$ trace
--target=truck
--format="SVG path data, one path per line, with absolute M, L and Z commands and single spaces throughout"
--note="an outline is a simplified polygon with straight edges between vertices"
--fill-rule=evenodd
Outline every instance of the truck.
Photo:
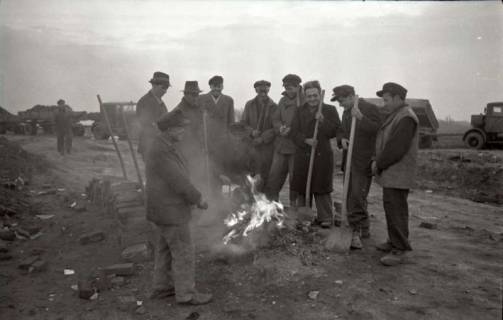
M 419 139 L 418 143 L 420 148 L 431 148 L 433 141 L 437 141 L 437 131 L 439 127 L 439 124 L 429 100 L 425 99 L 406 99 L 405 103 L 411 107 L 416 115 L 419 121 Z M 385 115 L 383 107 L 384 103 L 382 99 L 378 98 L 364 98 L 365 100 L 378 106 L 384 118 Z
M 35 106 L 27 110 L 18 112 L 18 117 L 22 123 L 28 124 L 31 129 L 31 134 L 36 134 L 36 131 L 39 126 L 42 128 L 44 133 L 49 134 L 54 133 L 54 125 L 55 127 L 54 119 L 58 109 L 58 106 L 35 105 Z M 75 136 L 82 136 L 84 133 L 84 127 L 77 122 L 88 114 L 84 111 L 75 112 L 77 111 L 72 111 L 72 131 Z
M 503 145 L 503 102 L 491 102 L 486 105 L 483 113 L 471 116 L 471 128 L 464 133 L 463 140 L 466 147 L 474 149 L 481 149 L 485 147 L 499 146 Z
M 106 102 L 102 103 L 99 113 L 91 114 L 87 115 L 89 119 L 94 120 L 91 130 L 95 139 L 98 140 L 108 139 L 112 134 L 122 140 L 127 138 L 126 129 L 124 126 L 123 115 L 125 119 L 130 138 L 134 140 L 138 138 L 140 129 L 139 121 L 136 116 L 136 103 L 132 101 L 127 102 Z M 106 122 L 105 116 L 108 117 L 112 131 L 110 131 Z

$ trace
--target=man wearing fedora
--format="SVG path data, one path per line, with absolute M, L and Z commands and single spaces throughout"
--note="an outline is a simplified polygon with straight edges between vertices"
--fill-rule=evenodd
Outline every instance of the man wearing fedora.
M 162 100 L 162 98 L 170 86 L 169 75 L 162 72 L 158 71 L 154 73 L 152 78 L 149 82 L 151 83 L 152 87 L 147 94 L 146 94 L 138 101 L 136 109 L 136 114 L 139 120 L 140 125 L 140 129 L 138 151 L 142 156 L 144 160 L 148 150 L 154 138 L 158 132 L 156 122 L 161 116 L 167 112 L 167 108 Z
M 204 164 L 205 158 L 204 150 L 203 111 L 198 100 L 201 92 L 197 81 L 186 81 L 183 93 L 184 94 L 180 103 L 176 106 L 174 110 L 180 110 L 186 119 L 190 120 L 190 124 L 187 126 L 185 136 L 183 140 L 180 144 L 180 149 L 182 153 L 188 161 L 188 165 L 192 180 L 197 184 L 201 184 L 205 178 Z
M 288 175 L 290 185 L 293 175 L 294 154 L 296 150 L 296 146 L 289 135 L 294 114 L 297 110 L 304 102 L 301 84 L 302 80 L 298 75 L 292 74 L 288 74 L 282 80 L 285 91 L 281 94 L 283 95 L 279 101 L 278 106 L 271 116 L 275 133 L 274 150 L 273 158 L 266 188 L 266 192 L 269 199 L 279 201 L 279 194 Z M 295 191 L 290 188 L 289 196 L 290 206 L 295 207 L 297 196 Z
M 160 133 L 154 138 L 151 147 L 147 150 L 146 165 L 147 220 L 153 222 L 156 240 L 153 282 L 151 297 L 160 299 L 175 295 L 176 303 L 198 305 L 210 302 L 212 295 L 198 292 L 195 287 L 195 254 L 189 225 L 192 215 L 192 208 L 196 206 L 200 209 L 206 210 L 208 205 L 190 179 L 186 160 L 179 150 L 179 144 L 183 139 L 186 125 L 190 124 L 179 109 L 162 115 L 157 123 Z
M 330 101 L 337 101 L 344 110 L 342 117 L 342 134 L 338 141 L 339 147 L 343 148 L 343 154 L 342 171 L 346 170 L 346 161 L 352 122 L 352 118 L 356 117 L 356 123 L 354 140 L 351 163 L 347 204 L 347 217 L 349 224 L 353 231 L 351 245 L 351 249 L 363 249 L 361 238 L 369 238 L 370 234 L 369 230 L 370 226 L 369 215 L 367 209 L 367 198 L 370 188 L 372 179 L 371 164 L 371 160 L 375 153 L 375 143 L 377 131 L 379 129 L 381 121 L 379 111 L 376 105 L 372 104 L 361 98 L 358 101 L 358 107 L 354 109 L 354 105 L 356 97 L 354 88 L 349 85 L 343 85 L 333 88 L 333 95 Z
M 223 77 L 216 75 L 209 79 L 210 92 L 199 97 L 199 103 L 206 114 L 206 133 L 208 146 L 208 150 L 211 166 L 210 175 L 211 173 L 210 182 L 213 191 L 221 190 L 221 181 L 220 176 L 228 171 L 230 146 L 229 128 L 231 124 L 235 122 L 234 109 L 234 102 L 232 98 L 222 93 L 224 87 L 223 83 L 224 81 Z
M 418 119 L 412 109 L 405 102 L 407 91 L 404 87 L 396 83 L 389 82 L 384 84 L 382 90 L 376 92 L 377 96 L 382 97 L 387 116 L 377 133 L 376 144 L 376 157 L 372 164 L 372 170 L 376 177 L 377 183 L 383 187 L 383 205 L 385 213 L 388 233 L 388 239 L 385 243 L 378 245 L 377 249 L 388 253 L 379 260 L 384 266 L 394 266 L 405 262 L 407 257 L 406 252 L 412 250 L 409 241 L 408 214 L 408 204 L 407 200 L 409 192 L 414 184 L 418 147 Z
M 271 83 L 265 80 L 259 80 L 254 83 L 254 88 L 256 92 L 256 97 L 248 101 L 245 106 L 241 121 L 244 125 L 248 135 L 252 140 L 252 170 L 255 175 L 259 174 L 261 178 L 256 190 L 263 192 L 268 180 L 269 171 L 271 166 L 274 148 L 274 139 L 275 135 L 272 120 L 272 115 L 275 111 L 277 106 L 273 100 L 267 95 L 270 89 Z

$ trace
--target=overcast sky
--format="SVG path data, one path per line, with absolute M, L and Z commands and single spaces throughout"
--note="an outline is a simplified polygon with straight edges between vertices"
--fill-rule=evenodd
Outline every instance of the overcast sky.
M 54 104 L 62 97 L 76 110 L 98 111 L 96 94 L 100 94 L 104 101 L 119 100 L 138 100 L 149 88 L 148 81 L 156 69 L 170 74 L 173 86 L 163 98 L 170 110 L 181 98 L 185 80 L 198 80 L 203 91 L 208 91 L 208 79 L 217 73 L 225 78 L 224 92 L 234 98 L 236 108 L 243 108 L 246 101 L 254 97 L 253 82 L 262 78 L 272 82 L 270 96 L 277 101 L 282 91 L 281 80 L 286 73 L 297 73 L 304 81 L 318 79 L 329 93 L 334 86 L 346 83 L 353 85 L 362 97 L 373 97 L 385 81 L 401 82 L 409 91 L 409 98 L 429 98 L 439 119 L 448 116 L 458 120 L 469 120 L 470 114 L 480 112 L 488 101 L 503 101 L 503 7 L 500 2 L 388 2 L 232 1 L 180 1 L 0 0 L 0 105 L 12 112 L 23 110 L 37 104 Z

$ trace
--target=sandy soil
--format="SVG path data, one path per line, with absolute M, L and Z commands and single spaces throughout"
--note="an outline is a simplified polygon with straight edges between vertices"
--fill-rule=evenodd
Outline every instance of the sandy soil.
M 104 175 L 121 175 L 120 167 L 111 143 L 80 139 L 74 140 L 74 153 L 63 158 L 55 151 L 56 139 L 48 136 L 26 137 L 8 136 L 30 152 L 44 156 L 52 166 L 47 172 L 33 176 L 29 189 L 38 193 L 46 185 L 66 189 L 55 194 L 39 196 L 31 192 L 30 200 L 38 214 L 55 214 L 52 219 L 40 221 L 20 213 L 20 220 L 28 220 L 41 226 L 43 235 L 35 240 L 17 240 L 7 244 L 14 259 L 0 262 L 0 319 L 185 319 L 191 314 L 194 319 L 244 319 L 502 319 L 503 211 L 501 206 L 479 203 L 466 199 L 445 195 L 440 191 L 414 190 L 409 197 L 411 240 L 414 249 L 409 263 L 393 268 L 380 266 L 378 259 L 381 255 L 372 246 L 386 239 L 384 214 L 381 203 L 381 190 L 373 184 L 368 205 L 372 214 L 372 236 L 365 244 L 365 250 L 345 253 L 326 252 L 321 244 L 326 234 L 317 229 L 310 233 L 286 232 L 248 259 L 237 260 L 232 263 L 215 260 L 205 244 L 205 226 L 195 226 L 195 233 L 198 244 L 197 263 L 197 281 L 201 290 L 214 292 L 214 303 L 198 307 L 177 306 L 172 298 L 165 301 L 151 301 L 146 298 L 150 289 L 152 262 L 139 264 L 136 275 L 126 279 L 126 284 L 109 291 L 100 292 L 98 300 L 80 300 L 71 287 L 81 278 L 93 273 L 97 268 L 121 262 L 116 223 L 113 218 L 90 206 L 86 212 L 76 212 L 67 205 L 80 197 L 90 179 Z M 19 260 L 34 254 L 40 254 L 48 263 L 48 270 L 37 273 L 26 274 L 18 269 Z M 102 229 L 108 237 L 101 243 L 79 245 L 78 238 L 82 233 Z M 137 300 L 143 301 L 146 313 L 139 314 L 119 302 L 118 297 L 133 294 Z M 134 168 L 125 143 L 121 141 L 130 179 L 136 180 Z M 341 179 L 339 174 L 335 179 L 334 201 L 342 194 Z M 419 228 L 419 224 L 424 221 L 435 223 L 436 229 Z M 65 268 L 74 269 L 77 274 L 66 276 L 62 273 Z M 320 291 L 316 299 L 310 299 L 307 294 L 312 291 Z M 282 201 L 287 193 L 283 190 Z M 501 158 L 501 152 L 494 155 Z

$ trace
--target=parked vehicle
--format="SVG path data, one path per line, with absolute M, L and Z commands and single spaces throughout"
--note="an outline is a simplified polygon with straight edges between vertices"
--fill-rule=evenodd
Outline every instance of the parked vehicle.
M 89 119 L 95 120 L 91 130 L 95 139 L 100 140 L 109 138 L 111 134 L 120 138 L 118 139 L 126 139 L 126 129 L 124 126 L 123 115 L 125 117 L 131 139 L 137 139 L 139 134 L 139 123 L 136 116 L 136 103 L 131 101 L 129 102 L 104 102 L 101 107 L 99 114 L 89 115 Z M 110 123 L 112 133 L 108 128 L 105 117 L 105 111 Z
M 492 102 L 487 104 L 483 114 L 475 115 L 471 115 L 471 122 L 472 128 L 467 131 L 463 136 L 463 140 L 466 146 L 475 149 L 481 149 L 485 147 L 495 146 L 499 146 L 503 145 L 503 102 Z

